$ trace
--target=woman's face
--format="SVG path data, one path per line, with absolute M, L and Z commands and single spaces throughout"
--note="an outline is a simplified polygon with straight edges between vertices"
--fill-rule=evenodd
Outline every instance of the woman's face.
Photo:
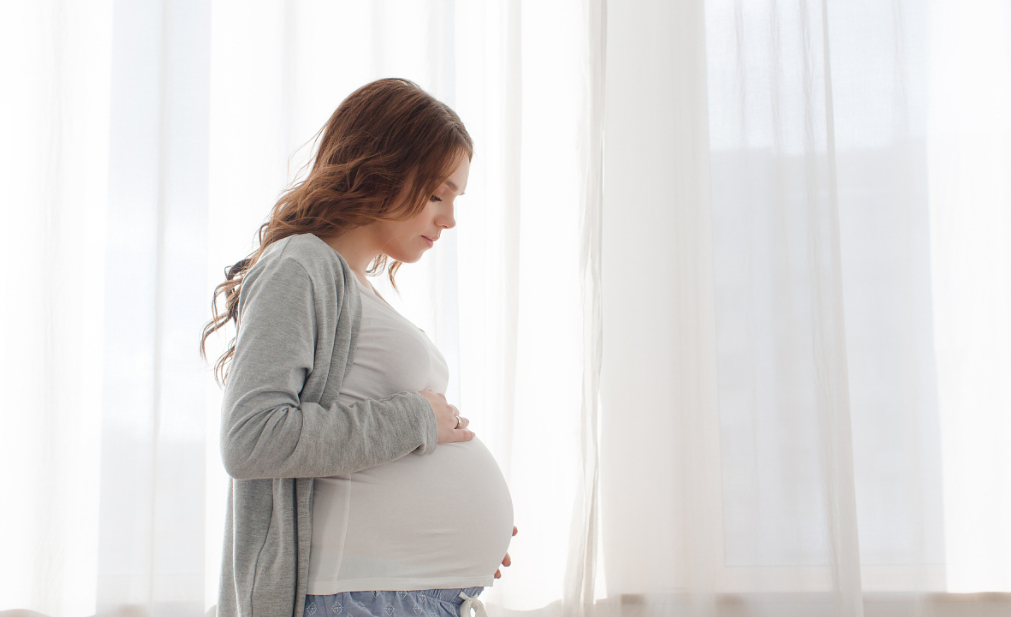
M 469 174 L 469 161 L 466 155 L 461 153 L 457 158 L 454 169 L 445 182 L 430 196 L 425 208 L 412 218 L 404 221 L 378 221 L 374 223 L 376 236 L 381 252 L 392 259 L 407 263 L 417 262 L 426 251 L 431 248 L 444 231 L 455 227 L 454 208 L 454 200 L 465 192 Z

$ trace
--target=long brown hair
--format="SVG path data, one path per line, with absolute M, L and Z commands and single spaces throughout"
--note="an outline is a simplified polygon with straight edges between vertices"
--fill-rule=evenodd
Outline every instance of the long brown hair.
M 338 107 L 316 137 L 316 151 L 307 177 L 288 188 L 274 206 L 266 222 L 259 229 L 259 247 L 246 258 L 225 269 L 226 280 L 216 287 L 212 299 L 212 319 L 204 326 L 200 343 L 200 356 L 206 359 L 206 338 L 230 321 L 238 323 L 238 308 L 242 279 L 271 244 L 291 235 L 309 233 L 323 237 L 336 236 L 348 230 L 380 220 L 408 220 L 425 208 L 429 196 L 453 171 L 452 166 L 459 154 L 473 155 L 473 143 L 458 115 L 412 82 L 404 79 L 388 78 L 369 83 L 348 96 Z M 234 337 L 226 351 L 215 363 L 215 376 L 221 385 L 228 377 L 228 366 L 235 351 Z M 368 274 L 381 274 L 387 265 L 387 255 L 379 255 L 369 268 Z M 394 261 L 388 268 L 389 279 L 395 288 L 395 274 L 402 262 Z M 224 296 L 226 310 L 223 314 L 218 311 L 218 296 Z

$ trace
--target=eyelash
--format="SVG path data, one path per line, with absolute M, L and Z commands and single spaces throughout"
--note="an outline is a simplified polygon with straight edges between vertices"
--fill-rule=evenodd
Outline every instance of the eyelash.
M 441 202 L 442 200 L 442 199 L 434 195 L 432 195 L 430 200 L 432 201 Z

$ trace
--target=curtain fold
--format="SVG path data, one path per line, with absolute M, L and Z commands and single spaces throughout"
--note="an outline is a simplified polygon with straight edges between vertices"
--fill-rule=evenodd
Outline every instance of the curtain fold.
M 661 4 L 627 3 L 608 5 L 608 64 L 602 267 L 604 350 L 602 374 L 601 484 L 606 597 L 628 597 L 630 610 L 673 610 L 668 599 L 676 593 L 684 610 L 707 612 L 717 591 L 714 577 L 719 552 L 719 460 L 712 241 L 705 76 L 705 26 L 702 2 Z
M 104 274 L 104 219 L 107 173 L 111 4 L 98 2 L 87 8 L 69 2 L 6 4 L 0 10 L 0 77 L 5 87 L 0 99 L 0 209 L 6 238 L 0 251 L 5 270 L 0 337 L 0 388 L 8 395 L 0 415 L 0 491 L 0 608 L 33 607 L 50 614 L 89 614 L 94 611 L 101 452 L 101 359 Z
M 226 479 L 216 446 L 221 392 L 195 347 L 223 269 L 251 252 L 256 232 L 282 189 L 303 173 L 315 133 L 347 93 L 380 76 L 406 76 L 458 110 L 477 145 L 469 186 L 457 203 L 457 225 L 422 263 L 400 269 L 397 293 L 382 279 L 375 286 L 441 348 L 453 373 L 448 394 L 495 456 L 511 486 L 518 529 L 510 550 L 514 565 L 482 596 L 495 616 L 928 616 L 1005 614 L 1011 605 L 1011 454 L 1011 179 L 1011 11 L 1006 2 L 655 0 L 264 2 L 206 1 L 78 4 L 49 0 L 0 8 L 0 81 L 13 85 L 0 101 L 0 181 L 9 236 L 0 247 L 9 282 L 0 311 L 0 385 L 10 395 L 0 430 L 0 610 L 29 609 L 54 617 L 108 614 L 202 615 L 216 603 Z M 234 333 L 224 330 L 208 342 L 212 364 Z
M 1011 175 L 1011 44 L 1011 7 L 1002 2 L 986 2 L 967 7 L 939 2 L 925 19 L 928 36 L 928 137 L 926 163 L 929 173 L 930 282 L 943 468 L 946 573 L 950 589 L 961 592 L 1011 588 L 1011 535 L 1003 522 L 1011 515 L 1011 455 L 1004 445 L 1011 426 L 1011 335 L 1011 242 Z
M 585 48 L 581 114 L 577 149 L 580 154 L 580 220 L 579 268 L 582 311 L 582 386 L 579 421 L 580 427 L 579 449 L 581 478 L 578 482 L 570 533 L 570 541 L 563 601 L 566 615 L 583 615 L 594 602 L 600 525 L 599 415 L 603 333 L 601 285 L 603 180 L 603 144 L 605 119 L 607 7 L 605 0 L 595 0 L 584 4 L 583 21 Z

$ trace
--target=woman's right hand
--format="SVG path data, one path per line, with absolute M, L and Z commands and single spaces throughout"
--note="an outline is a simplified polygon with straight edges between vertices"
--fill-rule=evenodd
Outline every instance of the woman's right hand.
M 438 443 L 448 443 L 472 440 L 475 434 L 466 428 L 469 423 L 468 419 L 459 417 L 459 428 L 457 428 L 459 412 L 455 406 L 448 404 L 444 395 L 427 390 L 418 392 L 431 404 L 437 423 L 438 431 Z

